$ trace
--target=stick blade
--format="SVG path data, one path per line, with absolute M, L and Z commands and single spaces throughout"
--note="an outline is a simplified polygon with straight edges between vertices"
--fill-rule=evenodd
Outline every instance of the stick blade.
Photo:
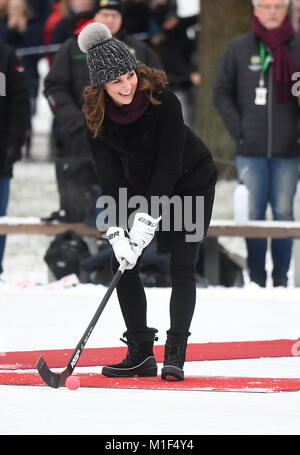
M 53 388 L 58 388 L 63 385 L 64 385 L 66 379 L 70 374 L 67 368 L 60 373 L 55 373 L 51 371 L 45 361 L 44 357 L 40 356 L 36 365 L 36 367 L 40 376 L 45 383 L 47 385 Z

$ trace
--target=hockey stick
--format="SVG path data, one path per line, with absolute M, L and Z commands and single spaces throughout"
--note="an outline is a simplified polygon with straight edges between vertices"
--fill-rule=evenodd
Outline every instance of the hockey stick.
M 90 336 L 110 297 L 121 277 L 127 265 L 127 261 L 123 260 L 117 271 L 106 292 L 98 308 L 86 330 L 73 352 L 64 370 L 60 373 L 55 373 L 50 370 L 42 356 L 41 355 L 36 365 L 39 374 L 45 383 L 47 385 L 54 388 L 58 388 L 64 385 L 67 378 L 72 374 L 77 363 Z

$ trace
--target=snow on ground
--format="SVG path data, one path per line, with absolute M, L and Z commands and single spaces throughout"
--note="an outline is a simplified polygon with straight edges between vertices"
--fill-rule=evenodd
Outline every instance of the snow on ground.
M 0 386 L 0 435 L 165 435 L 300 434 L 300 392 L 260 394 L 254 393 L 88 389 L 81 388 L 77 391 L 26 386 Z M 0 286 L 0 352 L 22 350 L 74 348 L 91 319 L 106 289 L 102 286 L 80 285 L 70 289 L 51 290 L 47 289 L 47 268 L 43 258 L 51 239 L 45 236 L 10 235 L 7 240 L 4 281 Z M 198 288 L 196 309 L 191 329 L 190 343 L 210 342 L 285 339 L 299 339 L 300 293 L 293 285 L 292 268 L 289 289 L 267 287 L 262 289 L 251 283 L 245 273 L 246 284 L 244 288 L 227 289 L 220 287 Z M 21 162 L 16 165 L 12 184 L 8 216 L 46 216 L 58 208 L 58 201 L 53 163 L 48 160 L 47 143 L 44 139 L 52 119 L 43 100 L 35 124 L 39 134 L 35 135 L 34 157 L 40 158 L 35 162 Z M 300 377 L 300 358 L 296 356 L 289 358 L 199 362 L 186 363 L 185 374 L 273 377 Z M 119 346 L 124 327 L 117 300 L 114 292 L 86 347 Z M 159 329 L 159 344 L 163 344 L 168 326 L 168 303 L 170 289 L 148 289 L 146 291 L 149 304 L 148 324 Z M 214 219 L 230 219 L 232 215 L 232 196 L 236 182 L 218 182 Z M 231 251 L 246 255 L 243 239 L 221 239 Z M 296 202 L 296 219 L 300 221 L 300 203 L 298 194 Z
M 52 389 L 45 387 L 0 386 L 0 434 L 50 434 L 145 435 L 286 434 L 299 434 L 300 422 L 300 392 L 262 394 L 229 392 L 165 391 L 90 389 L 80 388 L 77 392 L 64 389 Z M 18 350 L 74 348 L 89 322 L 105 292 L 105 288 L 101 286 L 82 285 L 73 289 L 56 291 L 45 291 L 38 288 L 18 290 L 12 285 L 1 285 L 0 328 L 3 345 L 2 350 Z M 191 330 L 190 342 L 227 341 L 291 338 L 298 339 L 300 310 L 298 295 L 294 289 L 262 290 L 250 285 L 245 290 L 216 288 L 198 289 L 196 310 Z M 299 357 L 290 358 L 196 362 L 187 362 L 185 369 L 186 374 L 270 377 L 300 377 Z M 88 343 L 88 347 L 121 346 L 120 337 L 124 328 L 115 293 L 113 294 Z M 149 305 L 149 325 L 159 328 L 159 343 L 164 343 L 168 322 L 168 305 L 169 289 L 147 289 Z M 87 369 L 77 368 L 77 372 L 89 370 L 100 372 L 100 368 Z

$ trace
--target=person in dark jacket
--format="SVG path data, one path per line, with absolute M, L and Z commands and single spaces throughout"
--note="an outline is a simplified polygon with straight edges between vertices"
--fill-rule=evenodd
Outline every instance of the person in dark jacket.
M 0 22 L 4 19 L 7 13 L 7 6 L 8 0 L 0 0 Z
M 167 0 L 159 3 L 153 9 L 153 16 L 161 30 L 158 46 L 159 54 L 168 77 L 170 87 L 176 94 L 180 100 L 183 108 L 183 114 L 185 122 L 191 129 L 195 130 L 197 125 L 197 116 L 198 106 L 197 101 L 199 88 L 202 80 L 199 68 L 199 61 L 198 36 L 199 24 L 200 2 L 197 0 L 190 1 Z
M 0 39 L 15 49 L 22 49 L 36 46 L 43 45 L 43 31 L 45 22 L 50 11 L 50 1 L 46 0 L 42 1 L 38 0 L 14 0 L 8 2 L 7 15 L 0 27 Z M 36 54 L 25 55 L 22 60 L 28 79 L 32 106 L 32 113 L 35 113 L 35 104 L 38 90 L 39 78 L 37 64 L 42 55 Z
M 29 97 L 28 90 L 23 68 L 16 57 L 13 49 L 5 44 L 0 42 L 0 216 L 5 216 L 9 198 L 9 194 L 10 180 L 13 174 L 13 163 L 21 158 L 21 148 L 25 142 L 26 130 L 28 127 L 30 112 Z M 0 236 L 0 275 L 3 271 L 2 263 L 4 252 L 6 236 Z
M 73 36 L 63 43 L 52 64 L 49 72 L 45 79 L 44 91 L 54 115 L 58 123 L 62 138 L 58 142 L 63 145 L 59 147 L 56 163 L 57 180 L 60 197 L 60 210 L 51 214 L 48 220 L 56 219 L 70 221 L 84 221 L 86 214 L 86 194 L 89 199 L 94 200 L 90 196 L 97 180 L 93 162 L 86 150 L 89 146 L 86 139 L 82 110 L 83 100 L 83 90 L 90 82 L 90 78 L 85 54 L 79 49 L 77 42 L 77 36 L 83 25 L 84 15 L 87 22 L 93 20 L 97 22 L 104 22 L 119 39 L 127 44 L 138 59 L 151 66 L 160 66 L 159 60 L 151 49 L 143 43 L 126 34 L 122 29 L 122 2 L 118 0 L 102 1 L 97 1 L 94 10 L 78 15 L 78 24 L 75 28 Z
M 125 5 L 122 0 L 96 0 L 95 13 L 95 21 L 106 25 L 109 29 L 114 37 L 125 43 L 132 51 L 138 59 L 147 65 L 156 68 L 162 68 L 162 64 L 159 58 L 150 46 L 149 46 L 142 41 L 137 39 L 123 27 L 123 18 Z
M 119 364 L 104 367 L 102 373 L 107 376 L 154 376 L 158 373 L 153 351 L 153 346 L 157 329 L 147 327 L 147 305 L 145 293 L 139 275 L 139 271 L 143 250 L 151 241 L 160 223 L 157 239 L 159 252 L 170 252 L 170 270 L 172 281 L 172 292 L 170 304 L 171 325 L 167 333 L 162 379 L 184 380 L 183 368 L 190 326 L 194 310 L 196 293 L 195 266 L 198 247 L 205 237 L 211 216 L 216 178 L 216 170 L 210 153 L 200 139 L 184 124 L 180 102 L 174 93 L 166 87 L 167 81 L 165 72 L 148 67 L 138 61 L 125 44 L 114 38 L 103 24 L 88 24 L 77 38 L 82 51 L 86 53 L 92 83 L 84 91 L 85 100 L 84 109 L 88 136 L 103 192 L 108 206 L 103 215 L 106 219 L 107 236 L 113 248 L 112 268 L 115 273 L 123 258 L 129 264 L 116 288 L 127 331 L 122 335 L 127 338 L 128 354 L 125 360 Z M 186 214 L 190 210 L 191 217 L 201 222 L 203 229 L 190 235 Z M 175 203 L 174 212 L 168 211 L 168 204 L 156 205 L 159 198 Z M 127 208 L 132 206 L 134 200 L 141 208 L 127 217 Z M 199 197 L 204 203 L 204 209 L 197 212 Z M 127 238 L 124 230 L 127 226 L 130 230 Z M 103 223 L 98 220 L 97 226 L 102 228 Z M 135 216 L 131 227 L 130 219 Z
M 221 60 L 214 84 L 214 102 L 226 127 L 236 143 L 236 161 L 239 180 L 247 186 L 250 192 L 249 215 L 251 220 L 265 220 L 268 202 L 270 203 L 274 220 L 294 220 L 293 206 L 299 174 L 300 156 L 300 133 L 299 128 L 300 112 L 297 98 L 292 95 L 292 75 L 300 69 L 300 36 L 295 34 L 288 15 L 289 0 L 253 0 L 254 14 L 251 31 L 233 38 L 230 42 Z M 271 239 L 271 250 L 273 265 L 272 277 L 274 286 L 287 286 L 292 250 L 292 239 Z M 267 239 L 246 239 L 248 254 L 248 267 L 251 280 L 264 287 L 267 279 L 266 266 Z
M 72 36 L 74 31 L 74 19 L 76 20 L 77 15 L 84 12 L 93 10 L 94 6 L 94 0 L 66 0 L 61 7 L 61 11 L 63 16 L 56 25 L 53 31 L 51 39 L 51 44 L 57 44 L 62 43 Z
M 50 0 L 10 0 L 7 5 L 7 14 L 0 26 L 0 40 L 11 46 L 22 55 L 22 64 L 25 69 L 25 76 L 27 77 L 30 96 L 31 110 L 31 117 L 36 113 L 36 107 L 39 84 L 38 62 L 43 55 L 32 50 L 26 55 L 29 48 L 43 45 L 43 31 L 45 22 L 50 11 Z M 31 136 L 29 127 L 28 132 L 27 145 L 25 153 L 28 158 L 30 154 Z
M 125 28 L 128 33 L 133 35 L 139 39 L 151 45 L 150 38 L 150 34 L 153 21 L 152 10 L 149 4 L 143 0 L 124 0 L 124 10 L 123 19 Z

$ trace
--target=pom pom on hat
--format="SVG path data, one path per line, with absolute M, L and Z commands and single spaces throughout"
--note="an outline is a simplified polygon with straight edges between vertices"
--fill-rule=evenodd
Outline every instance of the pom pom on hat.
M 88 24 L 81 32 L 78 37 L 78 43 L 79 47 L 82 52 L 87 53 L 91 49 L 96 46 L 112 38 L 111 32 L 106 25 L 100 23 L 94 22 L 95 23 Z

